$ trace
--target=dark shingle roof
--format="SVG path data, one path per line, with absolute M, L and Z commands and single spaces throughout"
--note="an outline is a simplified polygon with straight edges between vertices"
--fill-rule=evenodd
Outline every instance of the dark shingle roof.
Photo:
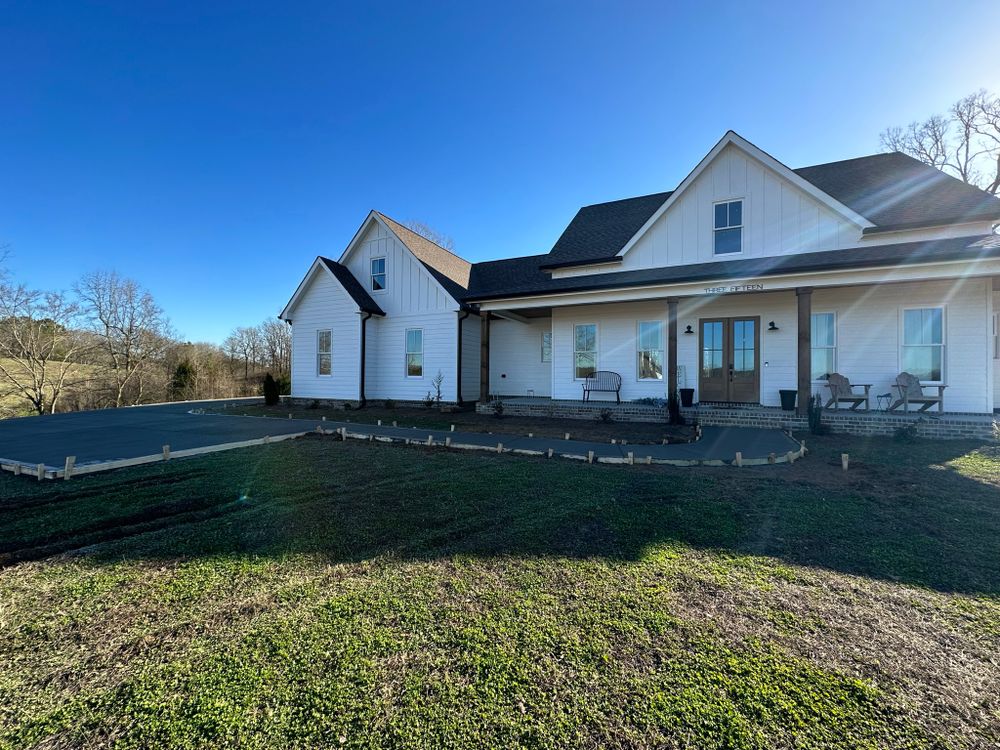
M 587 206 L 580 209 L 555 244 L 545 260 L 545 267 L 555 267 L 610 258 L 614 257 L 666 200 L 672 192 L 664 192 Z
M 320 256 L 320 259 L 324 264 L 334 275 L 342 286 L 356 303 L 361 311 L 381 316 L 385 314 L 347 267 L 333 260 Z
M 485 297 L 519 290 L 524 288 L 535 289 L 542 287 L 551 281 L 551 274 L 539 269 L 548 256 L 543 254 L 483 262 L 473 264 L 467 298 Z
M 569 277 L 554 279 L 537 267 L 538 260 L 547 256 L 531 256 L 474 265 L 470 290 L 466 298 L 470 302 L 494 298 L 526 296 L 543 293 L 564 293 L 663 284 L 757 278 L 791 273 L 884 266 L 901 266 L 949 260 L 969 260 L 1000 257 L 1000 239 L 993 235 L 894 244 L 780 256 L 743 259 Z M 976 246 L 972 244 L 982 240 L 984 244 Z
M 1000 199 L 902 153 L 891 152 L 813 166 L 794 170 L 798 175 L 876 225 L 876 229 L 868 229 L 867 233 L 912 227 L 941 225 L 951 223 L 1000 218 Z

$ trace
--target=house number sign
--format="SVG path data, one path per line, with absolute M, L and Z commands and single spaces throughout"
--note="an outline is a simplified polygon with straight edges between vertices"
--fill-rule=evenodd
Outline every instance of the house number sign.
M 709 287 L 704 289 L 706 294 L 727 294 L 736 293 L 757 292 L 764 291 L 764 285 L 759 283 L 748 283 L 744 284 L 730 285 L 725 286 Z

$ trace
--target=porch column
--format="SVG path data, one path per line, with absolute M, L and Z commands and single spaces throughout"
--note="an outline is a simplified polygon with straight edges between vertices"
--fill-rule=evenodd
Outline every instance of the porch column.
M 678 298 L 667 298 L 668 312 L 667 364 L 667 374 L 668 378 L 667 393 L 668 398 L 678 390 L 677 338 Z
M 489 399 L 489 381 L 490 369 L 489 354 L 490 316 L 490 312 L 483 312 L 481 316 L 481 336 L 480 359 L 480 395 L 479 399 L 481 403 L 486 403 Z
M 797 413 L 801 416 L 808 414 L 808 406 L 811 394 L 811 295 L 813 291 L 811 287 L 796 288 L 797 308 L 797 388 L 798 392 Z

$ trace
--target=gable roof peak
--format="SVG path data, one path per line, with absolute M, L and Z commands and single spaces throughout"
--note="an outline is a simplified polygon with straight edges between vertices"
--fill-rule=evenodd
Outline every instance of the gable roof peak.
M 402 241 L 415 257 L 437 277 L 443 276 L 464 290 L 468 288 L 471 263 L 463 258 L 391 218 L 379 211 L 373 210 L 374 214 Z

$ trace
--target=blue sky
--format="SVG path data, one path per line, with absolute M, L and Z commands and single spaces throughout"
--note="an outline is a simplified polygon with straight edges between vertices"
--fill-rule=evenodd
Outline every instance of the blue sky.
M 219 341 L 236 325 L 255 323 L 278 312 L 317 253 L 337 258 L 371 207 L 398 219 L 419 219 L 454 237 L 458 252 L 472 261 L 547 251 L 580 205 L 671 189 L 730 127 L 793 167 L 874 153 L 882 128 L 932 114 L 981 86 L 1000 91 L 1000 67 L 984 45 L 1000 22 L 1000 2 L 982 2 L 743 3 L 484 3 L 341 5 L 330 3 L 0 3 L 0 241 L 13 253 L 7 265 L 17 278 L 37 287 L 67 288 L 86 270 L 114 269 L 148 286 L 186 339 Z

